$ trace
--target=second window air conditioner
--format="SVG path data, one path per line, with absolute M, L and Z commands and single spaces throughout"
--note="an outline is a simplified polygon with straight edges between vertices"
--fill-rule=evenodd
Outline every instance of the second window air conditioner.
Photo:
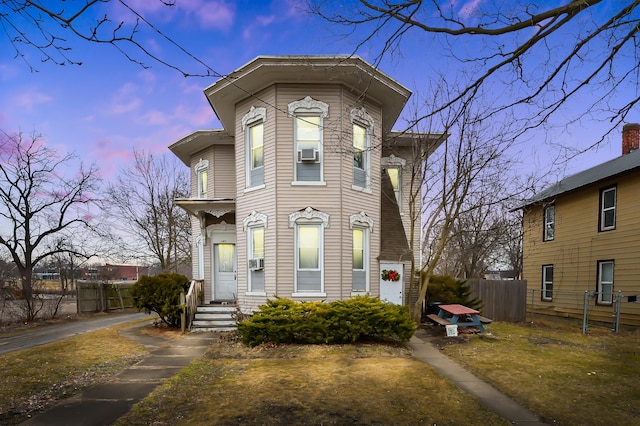
M 306 149 L 302 149 L 298 150 L 298 160 L 301 162 L 317 162 L 318 160 L 318 150 L 317 150 L 313 148 L 310 148 Z
M 253 259 L 249 259 L 249 269 L 252 270 L 260 270 L 264 269 L 264 258 L 251 258 Z

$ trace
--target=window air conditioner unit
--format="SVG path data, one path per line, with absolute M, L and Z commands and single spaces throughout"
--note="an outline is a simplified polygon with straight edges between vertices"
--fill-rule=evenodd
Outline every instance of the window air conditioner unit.
M 298 151 L 298 160 L 302 162 L 317 162 L 318 160 L 318 152 L 316 149 L 310 148 L 308 149 L 302 149 Z
M 260 270 L 264 269 L 264 258 L 251 258 L 253 259 L 249 259 L 249 269 L 252 270 Z

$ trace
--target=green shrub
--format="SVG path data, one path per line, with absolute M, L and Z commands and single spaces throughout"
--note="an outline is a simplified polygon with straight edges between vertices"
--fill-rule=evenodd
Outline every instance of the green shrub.
M 464 280 L 455 279 L 447 275 L 443 276 L 433 275 L 430 279 L 427 289 L 426 298 L 427 303 L 440 302 L 444 304 L 461 304 L 474 309 L 480 310 L 483 304 L 481 300 L 471 297 L 471 290 Z
M 153 277 L 147 276 L 141 277 L 131 289 L 131 294 L 134 304 L 139 310 L 143 310 L 149 313 L 153 312 L 157 313 L 162 321 L 171 327 L 180 327 L 180 317 L 183 308 L 180 304 L 180 293 L 189 289 L 189 279 L 183 275 L 172 273 L 164 273 Z
M 279 298 L 270 300 L 248 319 L 237 324 L 241 340 L 246 344 L 252 346 L 267 342 L 276 343 L 305 343 L 309 344 L 332 343 L 336 344 L 351 343 L 365 339 L 378 339 L 406 343 L 414 333 L 415 325 L 405 307 L 381 301 L 378 298 L 359 296 L 350 299 L 328 303 L 320 302 L 295 302 L 291 300 Z

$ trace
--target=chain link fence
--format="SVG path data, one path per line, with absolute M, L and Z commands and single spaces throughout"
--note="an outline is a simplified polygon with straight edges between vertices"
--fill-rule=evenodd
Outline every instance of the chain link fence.
M 621 291 L 604 293 L 586 290 L 582 291 L 563 291 L 559 290 L 547 291 L 536 289 L 529 289 L 527 296 L 527 320 L 531 322 L 551 317 L 559 317 L 577 320 L 581 325 L 583 334 L 588 333 L 590 326 L 609 327 L 615 332 L 619 332 L 622 326 L 640 327 L 640 305 L 637 300 L 640 295 L 640 289 L 635 291 Z

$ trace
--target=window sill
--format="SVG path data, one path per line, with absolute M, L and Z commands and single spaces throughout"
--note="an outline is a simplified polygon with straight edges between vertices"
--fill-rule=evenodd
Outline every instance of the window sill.
M 352 290 L 350 295 L 351 297 L 358 296 L 366 296 L 370 295 L 370 294 L 368 290 Z
M 352 190 L 369 194 L 372 194 L 372 192 L 370 188 L 360 187 L 361 186 L 352 185 Z
M 263 189 L 267 186 L 264 184 L 256 186 L 252 187 L 249 187 L 244 189 L 244 193 L 247 193 L 262 189 Z
M 292 297 L 297 298 L 326 298 L 326 293 L 322 292 L 294 292 L 293 294 L 292 292 Z
M 266 292 L 254 291 L 249 291 L 245 293 L 245 296 L 256 296 L 265 297 L 267 296 Z
M 326 182 L 324 181 L 292 181 L 290 186 L 326 186 Z

